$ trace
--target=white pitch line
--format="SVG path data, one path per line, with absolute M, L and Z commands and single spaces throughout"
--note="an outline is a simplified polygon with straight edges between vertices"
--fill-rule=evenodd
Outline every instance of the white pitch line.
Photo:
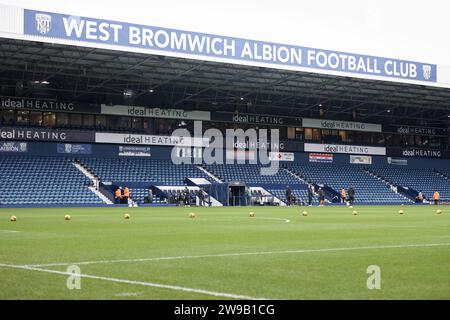
M 258 297 L 254 297 L 243 295 L 229 293 L 219 292 L 180 286 L 155 283 L 151 282 L 137 281 L 132 280 L 115 278 L 91 275 L 87 274 L 80 274 L 76 276 L 78 276 L 81 278 L 93 279 L 98 280 L 135 285 L 165 289 L 188 292 L 196 293 L 210 296 L 243 300 L 267 300 L 269 299 Z M 0 267 L 18 269 L 40 272 L 69 276 L 74 276 L 74 273 L 54 270 L 38 268 L 34 267 L 27 266 L 15 265 L 4 264 L 0 263 Z
M 433 244 L 421 244 L 399 245 L 368 246 L 356 247 L 327 248 L 319 249 L 303 249 L 295 250 L 273 251 L 250 252 L 232 253 L 197 255 L 173 256 L 146 258 L 127 259 L 107 260 L 88 261 L 72 262 L 67 262 L 43 264 L 33 264 L 23 265 L 26 267 L 47 267 L 56 266 L 79 265 L 107 264 L 120 263 L 144 262 L 155 261 L 172 260 L 195 259 L 205 258 L 224 257 L 244 256 L 261 255 L 288 254 L 308 253 L 325 252 L 335 252 L 342 251 L 363 250 L 384 249 L 403 248 L 428 247 L 443 246 L 450 246 L 450 243 L 435 243 Z
M 135 293 L 123 292 L 125 293 L 121 293 L 115 294 L 115 296 L 120 297 L 126 297 L 139 296 L 143 294 L 139 293 Z
M 256 218 L 259 219 L 271 220 L 284 221 L 286 223 L 290 223 L 290 220 L 285 218 L 267 218 L 261 217 L 263 218 Z
M 17 233 L 20 231 L 10 230 L 0 230 L 0 232 L 7 233 Z

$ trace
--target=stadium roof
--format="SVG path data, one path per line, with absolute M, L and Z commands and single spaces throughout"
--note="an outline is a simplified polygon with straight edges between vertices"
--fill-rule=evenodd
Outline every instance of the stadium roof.
M 201 110 L 236 111 L 263 114 L 274 114 L 317 118 L 321 108 L 327 118 L 368 122 L 450 127 L 450 89 L 355 78 L 229 64 L 108 50 L 7 39 L 0 39 L 0 76 L 2 95 L 10 95 L 101 103 L 127 103 L 160 107 Z

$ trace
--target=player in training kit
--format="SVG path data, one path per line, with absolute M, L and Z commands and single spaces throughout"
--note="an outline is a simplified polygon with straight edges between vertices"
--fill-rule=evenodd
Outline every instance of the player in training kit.
M 341 199 L 341 203 L 345 204 L 346 202 L 346 196 L 347 198 L 346 190 L 342 187 L 340 191 Z
M 348 190 L 349 198 L 349 202 L 350 206 L 353 206 L 353 204 L 355 200 L 355 190 L 352 185 Z

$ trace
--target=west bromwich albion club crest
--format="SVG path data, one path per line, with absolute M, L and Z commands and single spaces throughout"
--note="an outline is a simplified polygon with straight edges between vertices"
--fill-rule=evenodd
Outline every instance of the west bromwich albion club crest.
M 39 33 L 43 34 L 47 34 L 50 31 L 51 27 L 51 22 L 52 18 L 50 15 L 44 14 L 36 14 L 35 17 L 36 25 L 36 29 Z
M 431 75 L 432 69 L 430 65 L 424 65 L 422 66 L 423 72 L 423 76 L 425 80 L 429 80 L 431 77 Z
M 67 153 L 71 153 L 72 151 L 72 144 L 65 144 L 65 152 Z

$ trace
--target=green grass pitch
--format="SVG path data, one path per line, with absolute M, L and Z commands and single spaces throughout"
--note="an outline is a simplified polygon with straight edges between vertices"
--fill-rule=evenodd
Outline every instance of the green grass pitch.
M 0 299 L 243 299 L 247 298 L 286 299 L 450 299 L 450 207 L 438 206 L 444 212 L 437 215 L 435 206 L 357 206 L 358 215 L 354 215 L 348 207 L 305 207 L 148 208 L 81 208 L 59 209 L 0 209 Z M 367 284 L 369 265 L 379 266 L 381 273 L 381 289 L 368 290 Z M 68 265 L 77 265 L 81 272 L 81 289 L 68 290 Z M 17 222 L 8 221 L 11 215 L 17 216 Z M 72 215 L 70 222 L 63 219 L 66 214 Z M 195 218 L 189 218 L 189 212 L 195 212 Z M 127 221 L 123 216 L 126 212 L 131 216 Z M 304 210 L 308 210 L 308 216 L 301 215 Z M 254 217 L 248 216 L 251 211 L 255 213 Z

